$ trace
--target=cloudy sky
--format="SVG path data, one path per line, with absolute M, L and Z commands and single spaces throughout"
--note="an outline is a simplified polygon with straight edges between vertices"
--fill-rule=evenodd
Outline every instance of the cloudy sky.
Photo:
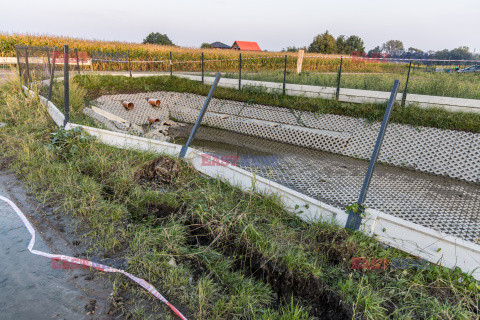
M 40 0 L 18 0 L 3 2 L 0 14 L 0 31 L 8 32 L 64 35 L 91 39 L 141 42 L 147 34 L 153 31 L 167 34 L 177 45 L 197 47 L 203 42 L 221 41 L 231 45 L 236 40 L 257 41 L 262 49 L 279 50 L 288 46 L 304 46 L 309 44 L 315 35 L 328 30 L 335 36 L 356 34 L 364 39 L 367 50 L 392 39 L 402 40 L 406 48 L 415 47 L 424 50 L 452 49 L 464 45 L 478 53 L 480 49 L 480 0 L 406 0 L 400 1 L 360 0 L 296 0 L 172 0 L 166 1 L 128 0 L 100 0 L 62 1 Z

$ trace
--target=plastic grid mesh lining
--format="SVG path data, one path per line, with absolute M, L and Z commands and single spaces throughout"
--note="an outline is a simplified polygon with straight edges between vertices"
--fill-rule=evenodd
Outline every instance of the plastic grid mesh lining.
M 370 123 L 363 119 L 327 114 L 317 114 L 295 110 L 234 102 L 217 99 L 213 99 L 203 120 L 204 124 L 236 132 L 301 146 L 340 154 L 363 159 L 370 159 L 381 123 Z M 480 182 L 480 134 L 424 127 L 420 127 L 391 123 L 388 128 L 379 158 L 380 162 L 400 167 L 405 167 L 418 171 L 451 177 L 477 183 Z M 171 109 L 172 116 L 179 120 L 191 123 L 195 121 L 204 97 L 191 94 L 182 94 L 176 102 L 181 107 Z
M 298 191 L 311 197 L 342 209 L 357 201 L 368 166 L 367 161 L 304 148 L 212 128 L 201 127 L 194 142 L 195 148 L 220 156 L 225 155 L 233 155 L 238 157 L 237 164 L 244 169 Z M 380 164 L 376 168 L 366 199 L 367 206 L 403 219 L 480 244 L 480 198 L 479 185 Z M 242 159 L 259 156 L 265 159 L 276 159 L 264 165 L 252 164 Z M 174 129 L 171 134 L 185 137 L 190 132 L 191 127 Z
M 254 147 L 268 154 L 280 155 L 277 165 L 262 167 L 241 165 L 245 169 L 251 171 L 324 202 L 342 208 L 356 201 L 364 178 L 368 162 L 352 158 L 369 160 L 380 127 L 380 123 L 369 123 L 365 120 L 335 115 L 317 115 L 307 112 L 221 100 L 213 98 L 202 123 L 234 132 L 211 129 L 206 140 L 221 141 L 225 136 L 236 135 L 222 142 L 235 145 L 242 144 L 249 148 Z M 366 201 L 367 206 L 422 225 L 474 242 L 480 237 L 480 194 L 478 185 L 393 167 L 378 165 Z M 389 126 L 379 158 L 382 162 L 419 171 L 461 179 L 478 183 L 480 168 L 480 134 L 393 124 Z M 168 92 L 156 92 L 127 95 L 104 96 L 98 99 L 99 107 L 138 125 L 146 124 L 148 115 L 155 115 L 166 120 L 169 112 L 175 119 L 193 124 L 206 97 L 190 94 L 183 94 Z M 146 101 L 147 96 L 161 100 L 161 108 L 151 107 Z M 128 112 L 121 104 L 122 99 L 136 103 L 134 109 Z M 195 139 L 201 139 L 202 133 L 208 128 L 202 128 Z M 209 150 L 215 152 L 222 150 L 220 146 Z M 329 152 L 324 152 L 297 147 L 301 146 Z M 341 157 L 332 153 L 350 156 Z
M 309 112 L 223 100 L 213 98 L 203 120 L 203 124 L 236 132 L 286 143 L 363 159 L 370 159 L 381 123 L 370 123 L 363 119 L 327 114 L 316 114 Z M 424 127 L 416 127 L 391 123 L 388 128 L 379 157 L 379 162 L 429 173 L 446 176 L 476 183 L 480 182 L 480 134 Z M 101 108 L 138 125 L 148 124 L 148 115 L 163 119 L 168 119 L 169 113 L 177 120 L 189 123 L 194 123 L 206 97 L 187 93 L 160 92 L 127 94 L 100 97 L 97 102 Z M 161 99 L 161 107 L 153 107 L 147 103 L 146 98 Z M 125 100 L 135 103 L 134 110 L 126 110 L 120 103 Z

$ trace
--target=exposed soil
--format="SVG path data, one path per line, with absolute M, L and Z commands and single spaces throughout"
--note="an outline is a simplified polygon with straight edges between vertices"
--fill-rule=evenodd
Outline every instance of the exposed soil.
M 233 256 L 237 257 L 236 267 L 247 274 L 270 284 L 276 293 L 280 301 L 289 301 L 292 296 L 311 308 L 311 315 L 320 319 L 327 319 L 337 320 L 341 319 L 350 320 L 355 317 L 352 307 L 342 301 L 341 297 L 335 292 L 326 288 L 322 281 L 311 274 L 307 276 L 291 272 L 281 263 L 271 258 L 265 256 L 257 250 L 244 243 L 239 242 L 238 239 L 230 238 L 220 238 L 215 246 L 229 256 Z M 197 221 L 188 221 L 187 226 L 191 237 L 189 243 L 191 245 L 200 245 L 204 246 L 211 245 L 216 236 L 211 228 Z M 361 319 L 362 315 L 357 315 L 355 319 Z
M 326 257 L 327 262 L 333 265 L 337 265 L 343 262 L 352 260 L 350 259 L 358 254 L 358 249 L 354 246 L 348 245 L 347 241 L 348 235 L 346 231 L 342 230 L 337 230 L 333 231 L 329 230 L 320 230 L 315 236 L 315 247 L 322 255 Z
M 173 179 L 177 177 L 180 171 L 180 167 L 178 163 L 173 159 L 165 156 L 161 156 L 154 159 L 145 164 L 142 168 L 137 171 L 134 176 L 134 179 L 139 182 L 153 182 L 163 184 L 170 184 Z

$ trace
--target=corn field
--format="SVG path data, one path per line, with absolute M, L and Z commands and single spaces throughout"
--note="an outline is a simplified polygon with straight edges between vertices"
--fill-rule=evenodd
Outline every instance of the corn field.
M 64 44 L 68 44 L 72 50 L 76 49 L 80 52 L 86 52 L 91 57 L 93 52 L 101 52 L 105 54 L 125 53 L 130 52 L 132 71 L 170 71 L 170 53 L 172 57 L 172 67 L 174 71 L 202 71 L 201 57 L 203 52 L 205 63 L 205 70 L 214 71 L 232 72 L 239 69 L 239 52 L 235 50 L 201 49 L 134 43 L 90 40 L 58 36 L 22 34 L 12 34 L 0 33 L 0 57 L 15 57 L 15 45 L 23 45 L 43 47 L 56 47 L 61 51 Z M 292 70 L 296 68 L 297 60 L 297 53 L 273 52 L 254 52 L 242 51 L 242 70 L 249 71 L 270 71 L 283 69 L 285 61 L 283 56 L 287 55 L 287 68 Z M 343 71 L 348 72 L 377 73 L 395 72 L 403 68 L 399 64 L 373 61 L 366 61 L 359 59 L 343 59 Z M 307 53 L 304 58 L 302 70 L 309 71 L 332 72 L 338 71 L 340 60 L 338 55 L 326 55 Z M 112 63 L 93 61 L 93 65 L 88 67 L 94 70 L 128 70 L 128 63 Z

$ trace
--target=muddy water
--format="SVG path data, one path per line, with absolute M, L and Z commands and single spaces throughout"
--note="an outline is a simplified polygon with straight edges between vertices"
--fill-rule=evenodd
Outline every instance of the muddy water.
M 85 302 L 78 290 L 69 284 L 64 270 L 52 270 L 51 260 L 31 254 L 26 248 L 30 240 L 30 235 L 21 221 L 10 207 L 3 200 L 0 205 L 0 319 L 76 319 L 83 318 Z M 37 237 L 35 248 L 46 252 L 50 250 L 41 237 Z M 0 186 L 0 194 L 5 194 L 4 186 Z
M 101 276 L 97 279 L 92 276 L 93 271 L 81 270 L 52 269 L 52 263 L 50 259 L 35 255 L 30 253 L 27 248 L 30 238 L 30 234 L 14 211 L 7 203 L 0 201 L 0 319 L 28 320 L 33 319 L 104 319 L 109 305 L 108 299 L 109 291 Z M 46 213 L 34 198 L 28 195 L 22 183 L 18 181 L 12 173 L 4 170 L 0 158 L 0 195 L 10 199 L 16 203 L 36 228 L 36 242 L 34 248 L 41 251 L 59 253 L 74 256 L 78 254 L 68 241 L 69 236 L 65 233 L 58 232 L 53 225 L 49 225 L 43 217 Z M 69 229 L 64 221 L 65 229 Z

